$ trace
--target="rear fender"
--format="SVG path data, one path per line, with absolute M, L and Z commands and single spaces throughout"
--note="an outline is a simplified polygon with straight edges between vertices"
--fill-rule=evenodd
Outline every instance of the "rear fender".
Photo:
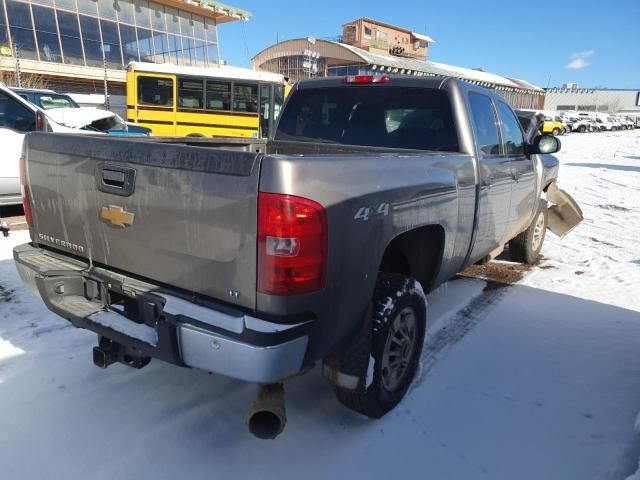
M 575 228 L 584 219 L 582 211 L 575 200 L 566 192 L 558 188 L 557 184 L 553 181 L 549 186 L 546 192 L 546 198 L 551 205 L 548 208 L 548 229 L 557 236 L 563 237 Z

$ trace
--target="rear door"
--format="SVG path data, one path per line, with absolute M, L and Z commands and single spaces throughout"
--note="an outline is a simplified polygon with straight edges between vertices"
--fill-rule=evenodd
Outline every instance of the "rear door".
M 479 187 L 477 225 L 474 244 L 471 255 L 471 263 L 475 262 L 505 243 L 509 216 L 512 177 L 511 170 L 511 160 L 509 156 L 503 155 L 499 133 L 499 123 L 493 100 L 488 96 L 478 92 L 469 91 L 469 101 L 472 124 L 476 141 L 476 150 L 479 166 Z
M 510 161 L 512 175 L 510 208 L 508 213 L 507 238 L 511 238 L 524 229 L 528 224 L 532 217 L 536 199 L 536 175 L 533 157 L 526 157 L 524 149 L 524 138 L 520 124 L 510 107 L 502 101 L 498 100 L 497 105 L 501 121 L 501 126 L 504 154 Z

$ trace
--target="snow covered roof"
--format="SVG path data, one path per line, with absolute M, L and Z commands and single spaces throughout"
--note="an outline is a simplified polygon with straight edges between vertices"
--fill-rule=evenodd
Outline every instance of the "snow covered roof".
M 474 83 L 486 86 L 494 86 L 517 90 L 534 90 L 543 93 L 543 89 L 527 82 L 517 83 L 506 77 L 491 73 L 473 69 L 455 66 L 447 64 L 410 58 L 379 54 L 371 52 L 349 45 L 336 42 L 330 42 L 341 46 L 359 57 L 365 62 L 372 65 L 377 69 L 394 73 L 412 73 L 417 72 L 429 75 L 454 77 Z
M 424 41 L 428 43 L 435 43 L 435 41 L 430 37 L 426 35 L 417 33 L 415 32 L 411 32 L 411 35 L 416 38 L 420 40 Z

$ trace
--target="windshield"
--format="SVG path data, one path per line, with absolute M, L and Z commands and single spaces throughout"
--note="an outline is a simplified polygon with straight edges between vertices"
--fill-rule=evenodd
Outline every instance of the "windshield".
M 78 104 L 72 100 L 69 96 L 60 94 L 40 94 L 36 96 L 37 102 L 36 100 L 37 105 L 46 110 L 58 108 L 80 108 Z
M 380 147 L 446 151 L 459 151 L 458 140 L 448 96 L 444 91 L 423 88 L 355 86 L 305 89 L 295 92 L 284 110 L 275 136 L 275 140 L 292 140 Z

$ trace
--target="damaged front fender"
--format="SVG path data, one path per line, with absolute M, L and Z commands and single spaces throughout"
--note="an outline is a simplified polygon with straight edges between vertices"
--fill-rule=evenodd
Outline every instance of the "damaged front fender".
M 553 181 L 549 186 L 546 192 L 546 198 L 551 205 L 548 208 L 548 229 L 557 236 L 563 237 L 575 228 L 584 219 L 582 211 L 575 200 L 566 192 L 558 188 L 557 184 Z

